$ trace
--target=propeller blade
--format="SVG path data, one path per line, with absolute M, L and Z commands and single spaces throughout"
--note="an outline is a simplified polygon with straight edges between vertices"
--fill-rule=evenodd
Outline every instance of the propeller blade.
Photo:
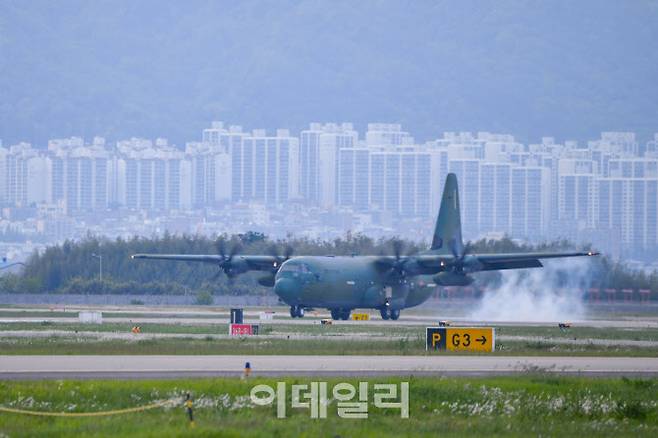
M 470 241 L 468 242 L 467 242 L 464 248 L 464 256 L 469 254 L 472 252 L 473 246 Z
M 280 266 L 291 257 L 294 251 L 293 247 L 289 245 L 285 245 L 284 251 L 282 255 L 279 254 L 278 247 L 273 243 L 268 249 L 268 254 L 275 258 L 275 263 L 273 267 L 275 273 L 279 268 Z
M 222 272 L 226 275 L 230 283 L 237 274 L 233 273 L 232 265 L 231 262 L 234 257 L 240 252 L 242 248 L 240 244 L 236 243 L 232 246 L 227 255 L 227 243 L 224 238 L 219 238 L 216 242 L 217 253 L 221 256 L 221 260 L 219 263 L 219 269 L 217 273 L 213 276 L 212 280 L 216 280 Z
M 416 255 L 418 252 L 418 248 L 412 248 L 412 249 L 406 252 L 406 256 L 409 257 Z
M 448 243 L 449 248 L 454 258 L 458 258 L 459 257 L 456 246 L 456 242 L 455 239 L 450 239 Z
M 233 245 L 230 251 L 228 258 L 229 261 L 236 255 L 241 252 L 242 248 L 240 244 L 239 243 L 235 243 L 237 244 Z
M 216 247 L 218 255 L 220 255 L 224 260 L 226 257 L 226 242 L 223 238 L 219 238 L 216 242 Z
M 401 256 L 403 248 L 403 243 L 401 240 L 395 239 L 392 243 L 394 255 L 397 261 L 398 260 L 399 260 Z
M 268 254 L 277 259 L 278 261 L 279 256 L 277 247 L 274 243 L 267 248 Z

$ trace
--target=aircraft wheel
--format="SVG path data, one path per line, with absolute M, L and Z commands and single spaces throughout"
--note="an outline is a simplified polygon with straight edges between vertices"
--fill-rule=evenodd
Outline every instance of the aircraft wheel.
M 400 311 L 399 309 L 395 310 L 391 309 L 390 312 L 390 319 L 393 320 L 398 320 L 400 315 Z
M 297 317 L 297 313 L 296 306 L 291 306 L 290 310 L 290 314 L 292 318 L 293 318 Z
M 340 313 L 339 309 L 330 309 L 332 319 L 335 320 L 339 320 L 341 317 L 341 311 Z
M 302 318 L 304 317 L 304 308 L 300 306 L 297 309 L 297 317 Z
M 346 309 L 342 311 L 341 315 L 341 319 L 344 320 L 348 320 L 350 316 L 351 311 L 350 309 Z
M 380 309 L 380 313 L 383 320 L 387 320 L 389 319 L 389 315 L 388 308 L 385 307 Z

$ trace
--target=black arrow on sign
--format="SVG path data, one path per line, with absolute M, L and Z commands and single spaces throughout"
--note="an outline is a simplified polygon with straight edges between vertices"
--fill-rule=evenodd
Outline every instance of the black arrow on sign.
M 475 340 L 479 342 L 483 345 L 485 344 L 487 340 L 485 336 L 484 335 L 480 338 L 479 338 Z

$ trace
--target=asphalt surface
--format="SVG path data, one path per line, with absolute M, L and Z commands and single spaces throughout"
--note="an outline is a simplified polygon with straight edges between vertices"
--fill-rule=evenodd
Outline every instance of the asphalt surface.
M 55 306 L 50 308 L 36 307 L 0 307 L 0 311 L 16 313 L 0 317 L 0 323 L 31 322 L 49 322 L 78 323 L 78 311 L 91 309 L 101 311 L 105 322 L 128 323 L 193 324 L 198 325 L 229 323 L 229 312 L 225 309 L 208 310 L 181 308 L 160 308 L 128 306 Z M 437 311 L 435 315 L 426 313 L 418 314 L 416 310 L 403 311 L 399 321 L 383 321 L 375 311 L 364 311 L 371 314 L 371 321 L 334 321 L 335 324 L 381 326 L 422 326 L 435 325 L 443 319 L 462 326 L 556 326 L 560 322 L 567 322 L 581 327 L 616 328 L 658 328 L 658 315 L 622 316 L 616 318 L 609 316 L 563 321 L 483 320 L 475 320 L 466 317 L 450 316 Z M 319 324 L 321 318 L 330 318 L 329 313 L 323 309 L 308 312 L 305 318 L 290 318 L 286 308 L 276 307 L 273 320 L 260 320 L 259 315 L 264 309 L 244 308 L 245 323 L 257 323 L 298 325 Z M 39 316 L 22 316 L 21 311 L 39 313 Z M 48 315 L 53 312 L 65 311 L 66 316 Z
M 658 358 L 594 357 L 548 357 L 458 356 L 449 355 L 433 356 L 283 356 L 276 355 L 258 356 L 227 355 L 223 356 L 29 356 L 0 356 L 0 379 L 48 379 L 101 378 L 119 379 L 230 376 L 242 375 L 246 361 L 251 363 L 253 376 L 370 376 L 394 375 L 407 376 L 414 375 L 481 376 L 539 372 L 589 376 L 658 376 Z
M 519 326 L 536 327 L 557 326 L 558 322 L 568 322 L 574 326 L 601 328 L 658 328 L 658 318 L 634 318 L 578 320 L 573 321 L 476 321 L 463 318 L 437 318 L 409 315 L 395 321 L 385 321 L 376 316 L 368 321 L 334 321 L 334 324 L 377 326 L 436 326 L 440 320 L 448 320 L 455 325 L 468 326 Z M 135 317 L 114 317 L 110 314 L 103 314 L 103 322 L 128 323 L 191 324 L 198 325 L 205 325 L 223 323 L 228 323 L 228 317 L 219 316 L 215 318 L 201 317 L 172 317 L 168 316 L 156 317 L 145 317 L 136 315 Z M 45 321 L 55 323 L 79 323 L 78 315 L 74 317 L 0 317 L 0 323 L 40 323 Z M 287 317 L 277 317 L 272 320 L 260 320 L 259 318 L 245 317 L 244 322 L 254 324 L 259 323 L 297 325 L 308 325 L 321 323 L 319 318 L 310 318 L 294 319 Z

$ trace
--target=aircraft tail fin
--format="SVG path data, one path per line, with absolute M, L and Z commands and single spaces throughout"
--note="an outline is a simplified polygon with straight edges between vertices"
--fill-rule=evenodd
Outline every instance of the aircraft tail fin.
M 443 253 L 457 255 L 463 254 L 464 248 L 462 238 L 459 197 L 457 178 L 454 173 L 449 173 L 446 178 L 444 189 L 438 216 L 432 241 L 431 250 Z

